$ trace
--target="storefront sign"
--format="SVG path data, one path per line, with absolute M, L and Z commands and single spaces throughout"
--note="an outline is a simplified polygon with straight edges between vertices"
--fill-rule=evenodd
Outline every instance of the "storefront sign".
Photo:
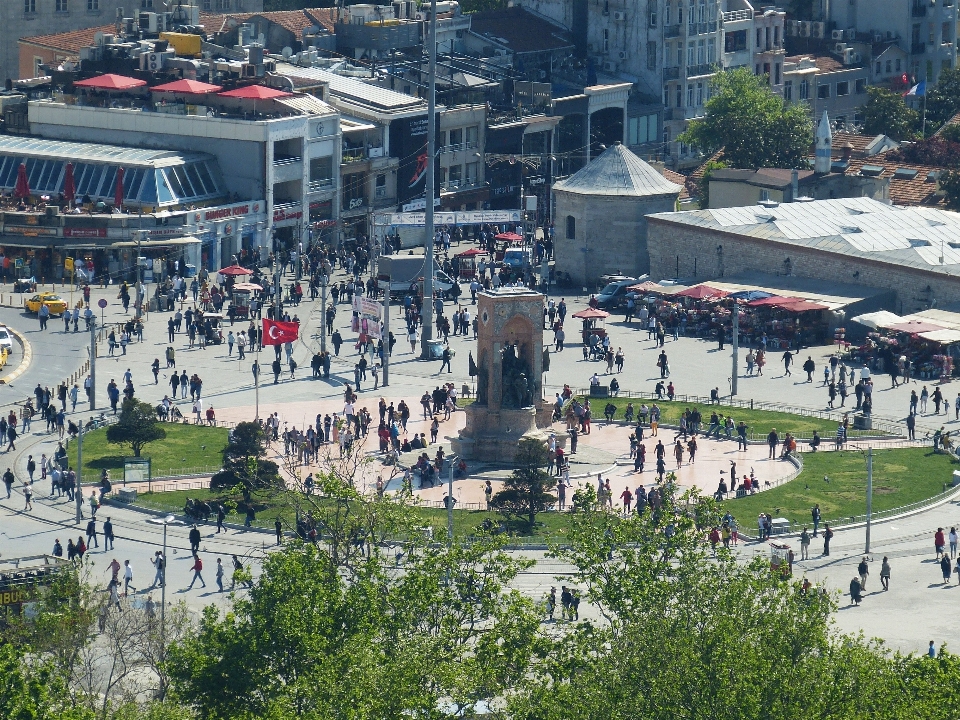
M 273 222 L 275 223 L 292 220 L 297 220 L 303 217 L 302 207 L 297 205 L 287 208 L 274 209 Z
M 212 208 L 206 210 L 202 212 L 197 212 L 194 217 L 196 222 L 206 222 L 261 212 L 262 201 L 235 204 L 227 206 Z
M 488 211 L 474 211 L 452 212 L 443 211 L 434 213 L 434 220 L 436 225 L 463 225 L 486 224 L 518 223 L 523 221 L 523 213 L 519 210 L 490 210 Z M 408 212 L 406 213 L 391 213 L 379 214 L 375 216 L 375 225 L 388 226 L 425 226 L 425 213 Z
M 18 226 L 4 225 L 3 232 L 7 234 L 14 234 L 28 237 L 49 236 L 57 236 L 57 228 L 42 227 L 36 226 Z
M 152 229 L 147 231 L 150 238 L 164 237 L 173 237 L 185 235 L 185 226 L 175 226 L 173 227 L 164 227 Z
M 313 223 L 314 228 L 319 229 L 325 229 L 334 227 L 337 225 L 337 221 L 332 219 L 325 220 L 321 220 Z
M 107 238 L 107 230 L 105 227 L 93 228 L 65 227 L 63 230 L 63 237 L 68 238 Z

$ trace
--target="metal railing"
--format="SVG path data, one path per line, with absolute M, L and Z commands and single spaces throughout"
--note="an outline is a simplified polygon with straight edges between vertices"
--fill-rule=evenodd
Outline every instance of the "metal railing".
M 342 163 L 344 164 L 356 162 L 360 162 L 366 159 L 366 148 L 351 148 L 342 150 Z
M 753 19 L 754 13 L 752 10 L 738 10 L 736 11 L 724 12 L 720 15 L 723 22 L 729 22 Z
M 664 80 L 675 80 L 679 78 L 680 68 L 678 67 L 667 67 L 669 68 L 664 68 L 663 72 Z
M 664 28 L 664 37 L 668 39 L 679 37 L 681 33 L 681 27 L 678 23 L 677 25 L 669 25 Z

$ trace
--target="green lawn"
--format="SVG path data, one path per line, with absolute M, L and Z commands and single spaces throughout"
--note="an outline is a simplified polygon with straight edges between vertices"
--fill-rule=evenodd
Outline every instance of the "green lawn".
M 802 457 L 804 468 L 798 477 L 788 483 L 748 497 L 727 501 L 723 504 L 738 520 L 747 533 L 755 533 L 755 521 L 760 512 L 769 512 L 775 517 L 785 517 L 796 523 L 811 524 L 811 507 L 819 503 L 823 520 L 829 522 L 864 514 L 866 498 L 866 459 L 864 454 L 854 451 L 805 453 Z M 930 448 L 875 450 L 873 462 L 873 511 L 877 512 L 915 503 L 942 492 L 944 483 L 949 483 L 958 464 L 948 454 L 934 454 Z
M 192 471 L 215 472 L 221 465 L 222 451 L 227 445 L 228 430 L 224 428 L 170 423 L 164 423 L 163 427 L 167 434 L 166 439 L 146 445 L 141 455 L 152 458 L 152 477 L 181 474 Z M 99 480 L 100 473 L 104 468 L 109 469 L 114 480 L 122 479 L 124 457 L 133 456 L 128 447 L 107 443 L 106 428 L 83 434 L 83 458 L 84 480 L 90 482 Z M 72 464 L 77 465 L 77 441 L 73 441 L 69 450 Z
M 717 405 L 699 405 L 688 403 L 634 399 L 618 397 L 609 399 L 597 398 L 591 400 L 592 421 L 604 422 L 603 411 L 608 402 L 613 403 L 618 409 L 614 419 L 622 422 L 627 404 L 633 402 L 635 414 L 644 402 L 650 407 L 655 401 L 661 410 L 661 422 L 665 424 L 678 424 L 680 415 L 687 409 L 699 408 L 704 420 L 703 427 L 708 427 L 711 413 L 715 407 L 719 414 L 732 414 L 735 422 L 745 421 L 753 437 L 764 437 L 775 427 L 782 438 L 785 432 L 791 432 L 795 437 L 804 438 L 812 437 L 813 430 L 818 430 L 822 438 L 831 438 L 836 434 L 837 421 L 829 419 L 796 415 L 782 412 Z M 851 438 L 858 433 L 850 429 Z
M 152 509 L 181 513 L 188 497 L 203 500 L 211 504 L 222 499 L 229 499 L 236 503 L 236 499 L 221 490 L 214 491 L 205 489 L 138 494 L 137 504 Z M 295 525 L 295 514 L 291 503 L 292 498 L 282 496 L 267 503 L 258 503 L 255 526 L 272 528 L 276 517 L 280 516 L 285 528 L 293 529 Z M 562 538 L 569 524 L 569 515 L 553 512 L 537 514 L 538 527 L 533 535 L 515 532 L 525 542 Z M 454 531 L 457 536 L 467 536 L 473 534 L 486 518 L 498 525 L 504 518 L 496 512 L 461 510 L 454 510 Z M 436 538 L 445 536 L 447 524 L 447 511 L 443 509 L 411 507 L 410 512 L 419 518 L 423 526 L 433 526 Z M 227 522 L 244 523 L 244 515 L 233 512 L 227 516 Z

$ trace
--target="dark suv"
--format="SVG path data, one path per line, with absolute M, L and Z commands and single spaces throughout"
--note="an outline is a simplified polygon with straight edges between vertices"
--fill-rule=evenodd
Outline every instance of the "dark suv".
M 642 281 L 636 278 L 626 278 L 609 282 L 596 297 L 598 307 L 608 311 L 616 309 L 626 304 L 628 292 L 627 288 Z

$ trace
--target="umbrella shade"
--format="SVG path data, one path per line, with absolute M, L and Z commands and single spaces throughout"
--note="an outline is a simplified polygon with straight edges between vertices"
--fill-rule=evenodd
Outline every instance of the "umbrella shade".
M 941 326 L 926 321 L 918 320 L 912 320 L 904 322 L 890 325 L 887 328 L 895 331 L 915 334 L 931 332 L 946 329 Z
M 462 253 L 457 254 L 456 257 L 475 257 L 479 255 L 485 255 L 488 253 L 486 251 L 475 248 L 473 248 Z
M 22 162 L 18 169 L 17 179 L 14 191 L 14 198 L 27 199 L 30 195 L 30 190 L 27 176 L 26 165 Z
M 727 292 L 705 285 L 697 285 L 677 293 L 676 296 L 685 297 L 694 299 L 721 298 L 727 295 Z
M 255 292 L 263 290 L 262 286 L 254 283 L 248 283 L 244 282 L 234 284 L 233 289 L 234 292 Z
M 150 91 L 157 92 L 173 92 L 195 94 L 205 94 L 222 91 L 222 86 L 213 84 L 206 83 L 190 79 L 180 80 L 152 87 Z
M 249 270 L 238 265 L 234 265 L 223 268 L 217 272 L 222 275 L 229 276 L 241 276 L 252 275 L 253 271 Z
M 496 240 L 514 242 L 523 242 L 523 237 L 517 233 L 509 232 L 505 232 L 496 235 L 494 239 Z
M 770 296 L 751 301 L 746 304 L 751 307 L 757 307 L 778 305 L 791 300 L 797 300 L 800 298 L 790 298 L 774 295 L 770 295 Z
M 732 293 L 727 297 L 740 300 L 747 302 L 764 299 L 773 296 L 773 294 L 764 291 L 756 290 L 745 290 Z
M 229 91 L 218 93 L 221 97 L 262 100 L 284 97 L 288 97 L 293 94 L 262 85 L 249 85 Z
M 573 318 L 584 319 L 603 319 L 609 317 L 610 313 L 605 311 L 593 308 L 587 308 L 572 315 Z
M 114 202 L 116 207 L 119 208 L 123 205 L 124 189 L 124 178 L 125 170 L 121 166 L 117 171 L 115 191 Z
M 71 203 L 75 201 L 76 197 L 76 190 L 74 176 L 74 167 L 72 163 L 67 163 L 65 169 L 65 173 L 63 193 L 67 201 Z
M 829 309 L 829 306 L 798 298 L 788 298 L 785 302 L 777 303 L 776 307 L 792 312 L 820 311 Z
M 114 74 L 105 74 L 75 82 L 74 86 L 94 89 L 109 90 L 126 90 L 147 85 L 146 81 Z

